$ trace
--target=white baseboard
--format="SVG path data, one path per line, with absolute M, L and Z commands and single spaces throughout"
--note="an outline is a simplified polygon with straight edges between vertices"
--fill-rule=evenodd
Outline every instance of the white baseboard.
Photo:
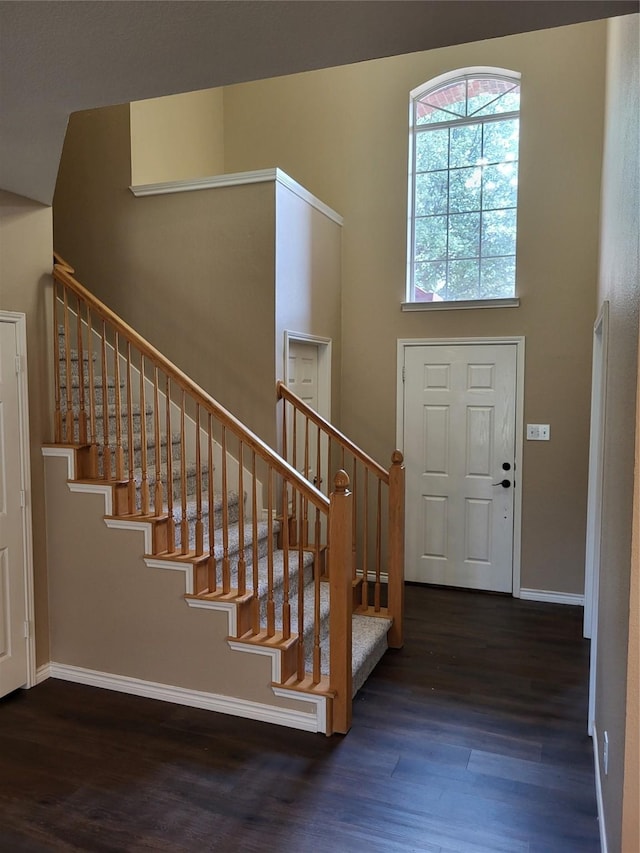
M 599 829 L 600 835 L 601 853 L 608 853 L 607 839 L 606 834 L 602 788 L 602 784 L 600 771 L 599 752 L 597 729 L 594 721 L 592 725 L 592 739 L 594 758 L 594 766 Z
M 36 672 L 35 685 L 39 684 L 51 677 L 51 663 L 47 663 L 42 665 L 37 668 Z
M 305 713 L 297 710 L 273 706 L 238 698 L 188 689 L 115 674 L 101 672 L 79 667 L 52 662 L 49 667 L 51 677 L 59 679 L 129 694 L 217 712 L 270 723 L 310 732 L 323 731 L 321 715 L 317 713 Z
M 575 594 L 545 590 L 521 588 L 519 597 L 522 599 L 543 602 L 579 606 L 584 606 L 584 594 Z

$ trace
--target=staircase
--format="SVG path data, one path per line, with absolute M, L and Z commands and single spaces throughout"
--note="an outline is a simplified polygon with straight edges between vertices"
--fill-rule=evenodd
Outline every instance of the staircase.
M 368 487 L 355 497 L 347 469 L 351 460 L 351 478 L 358 478 L 357 464 L 376 465 L 321 419 L 293 395 L 286 398 L 294 416 L 285 414 L 284 453 L 287 445 L 286 423 L 295 431 L 297 421 L 314 419 L 317 436 L 328 429 L 341 451 L 323 458 L 326 476 L 315 480 L 333 484 L 329 495 L 309 481 L 294 456 L 291 463 L 268 447 L 82 286 L 64 261 L 57 257 L 54 267 L 55 407 L 55 447 L 70 452 L 73 487 L 98 488 L 107 495 L 105 519 L 109 527 L 148 526 L 149 534 L 145 561 L 149 569 L 177 564 L 186 571 L 185 604 L 195 609 L 225 610 L 229 619 L 228 645 L 236 652 L 265 653 L 272 657 L 272 689 L 276 696 L 321 698 L 325 705 L 325 733 L 347 732 L 351 722 L 351 701 L 389 645 L 401 645 L 402 529 L 388 536 L 389 565 L 401 561 L 388 576 L 388 601 L 383 606 L 381 483 L 393 484 L 397 496 L 389 500 L 389 519 L 401 523 L 402 459 L 396 454 L 391 477 L 383 468 L 377 496 L 378 526 L 370 535 L 367 521 L 370 499 Z M 369 571 L 368 539 L 374 538 L 375 568 Z

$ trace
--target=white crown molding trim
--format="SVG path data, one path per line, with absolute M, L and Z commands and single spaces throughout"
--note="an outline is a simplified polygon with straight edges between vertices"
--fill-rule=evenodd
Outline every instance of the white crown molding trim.
M 242 652 L 270 657 L 271 659 L 271 682 L 279 682 L 282 680 L 281 675 L 281 653 L 279 649 L 240 642 L 236 642 L 231 639 L 227 641 L 229 646 L 232 650 Z
M 317 715 L 286 708 L 281 708 L 253 701 L 153 682 L 126 676 L 101 672 L 80 667 L 52 662 L 50 666 L 51 677 L 67 681 L 172 703 L 270 723 L 305 731 L 319 732 Z M 294 699 L 307 700 L 295 694 Z
M 601 775 L 600 768 L 598 739 L 596 726 L 594 721 L 592 728 L 592 740 L 594 759 L 594 768 L 599 831 L 600 835 L 601 853 L 608 853 L 608 847 L 606 833 Z
M 327 697 L 307 694 L 281 687 L 272 686 L 273 694 L 281 698 L 293 699 L 307 703 L 315 706 L 315 718 L 317 721 L 317 726 L 316 731 L 327 734 Z
M 237 605 L 235 602 L 216 600 L 187 598 L 186 601 L 189 607 L 200 609 L 207 609 L 226 612 L 228 617 L 228 634 L 232 636 L 237 636 Z
M 39 684 L 45 681 L 51 677 L 51 665 L 49 662 L 38 667 L 36 671 L 35 684 Z
M 575 594 L 545 590 L 531 589 L 520 588 L 520 598 L 527 600 L 577 606 L 584 606 L 584 594 Z
M 276 181 L 288 189 L 304 201 L 324 215 L 339 226 L 343 226 L 344 220 L 342 216 L 315 196 L 300 184 L 280 169 L 276 169 Z
M 136 198 L 149 196 L 169 194 L 269 182 L 279 183 L 294 193 L 317 210 L 339 225 L 343 225 L 343 218 L 335 211 L 307 190 L 296 181 L 279 168 L 267 169 L 225 174 L 194 179 L 181 180 L 130 186 L 130 190 Z
M 42 447 L 41 450 L 43 457 L 50 457 L 67 458 L 67 479 L 71 480 L 75 479 L 75 452 L 73 448 L 58 446 L 54 446 L 52 447 Z
M 189 562 L 180 561 L 168 559 L 145 557 L 144 561 L 147 567 L 157 569 L 179 571 L 184 573 L 185 579 L 185 594 L 191 595 L 194 594 L 193 574 L 193 564 Z M 149 552 L 152 548 L 149 546 L 146 550 Z
M 152 526 L 150 522 L 129 520 L 121 518 L 114 517 L 109 513 L 105 513 L 112 517 L 104 518 L 105 525 L 110 529 L 131 530 L 142 531 L 144 538 L 144 552 L 149 554 L 152 550 Z

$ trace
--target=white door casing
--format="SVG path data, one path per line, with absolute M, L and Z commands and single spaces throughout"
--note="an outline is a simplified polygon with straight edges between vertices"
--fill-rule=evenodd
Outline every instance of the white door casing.
M 595 714 L 598 632 L 598 617 L 600 574 L 600 553 L 602 522 L 602 491 L 604 468 L 605 409 L 606 405 L 609 316 L 609 302 L 604 301 L 594 325 L 593 342 L 590 434 L 585 571 L 584 623 L 583 636 L 591 639 L 588 718 L 588 733 L 593 736 Z
M 515 439 L 522 434 L 522 372 L 524 342 L 521 338 L 504 340 L 400 341 L 399 362 L 404 369 L 404 382 L 399 385 L 399 438 L 404 449 L 406 473 L 406 576 L 408 580 L 519 594 L 520 500 L 521 441 Z
M 327 421 L 331 420 L 331 340 L 325 338 L 286 331 L 285 336 L 284 356 L 285 360 L 284 382 L 292 391 Z M 316 428 L 309 430 L 308 466 L 309 470 L 305 472 L 305 435 L 303 419 L 298 418 L 296 434 L 296 468 L 312 480 L 316 476 L 317 460 Z M 287 423 L 287 432 L 289 436 L 293 435 L 292 423 Z M 323 442 L 321 447 L 322 461 L 325 460 L 326 449 Z
M 33 586 L 31 532 L 29 448 L 26 376 L 26 328 L 24 315 L 0 311 L 0 697 L 22 686 L 31 686 L 35 681 L 35 653 L 33 637 Z

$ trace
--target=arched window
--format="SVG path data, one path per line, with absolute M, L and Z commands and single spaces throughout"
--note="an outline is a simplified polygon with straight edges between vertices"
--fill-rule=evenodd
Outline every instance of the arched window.
M 502 299 L 515 297 L 515 260 L 516 248 L 520 83 L 520 75 L 509 71 L 483 68 L 460 70 L 431 81 L 411 92 L 408 270 L 407 300 L 413 303 Z

